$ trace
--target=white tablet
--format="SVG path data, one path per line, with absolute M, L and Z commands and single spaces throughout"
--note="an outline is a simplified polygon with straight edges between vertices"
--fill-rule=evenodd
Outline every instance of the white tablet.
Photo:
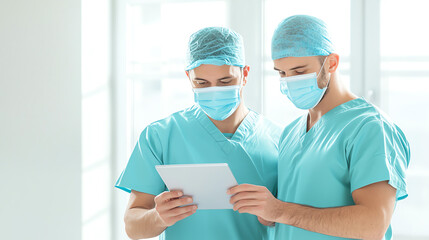
M 231 171 L 227 163 L 219 163 L 217 164 L 195 164 L 161 165 L 157 165 L 156 169 L 170 191 L 173 190 L 183 190 L 184 195 L 193 196 L 194 204 L 198 204 L 198 209 L 232 209 L 233 205 L 229 203 L 230 197 L 226 192 L 230 187 L 237 185 L 236 180 Z

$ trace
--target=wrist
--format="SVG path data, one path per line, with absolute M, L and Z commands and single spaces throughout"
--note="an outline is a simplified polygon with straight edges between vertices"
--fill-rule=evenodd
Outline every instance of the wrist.
M 279 210 L 279 215 L 275 222 L 277 222 L 289 225 L 292 225 L 293 207 L 291 203 L 279 201 L 281 202 Z
M 152 218 L 154 222 L 154 225 L 158 228 L 162 229 L 166 229 L 168 227 L 165 222 L 164 222 L 159 214 L 156 210 L 155 208 L 154 208 L 150 210 L 151 212 Z

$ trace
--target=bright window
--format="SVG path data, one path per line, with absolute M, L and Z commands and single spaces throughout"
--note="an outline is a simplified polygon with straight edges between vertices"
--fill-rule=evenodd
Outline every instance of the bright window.
M 172 113 L 193 105 L 193 95 L 189 81 L 184 70 L 187 44 L 190 35 L 201 28 L 209 26 L 227 26 L 227 7 L 225 1 L 205 1 L 201 2 L 193 1 L 142 1 L 138 3 L 131 3 L 127 5 L 127 54 L 126 59 L 127 65 L 126 69 L 127 81 L 133 92 L 129 97 L 132 105 L 131 113 L 133 137 L 132 147 L 143 129 L 150 123 L 165 117 Z
M 429 163 L 426 151 L 429 133 L 429 80 L 429 49 L 427 45 L 429 41 L 429 32 L 421 29 L 422 23 L 429 23 L 429 16 L 426 11 L 429 6 L 429 2 L 416 0 L 401 1 L 395 0 L 381 0 L 380 28 L 381 32 L 380 36 L 381 40 L 380 49 L 381 55 L 382 107 L 402 129 L 407 136 L 411 149 L 411 162 L 407 176 L 409 191 L 409 197 L 405 200 L 398 203 L 392 224 L 394 233 L 402 238 L 396 239 L 429 239 L 428 221 L 429 211 L 428 199 L 429 195 Z
M 82 91 L 82 211 L 82 240 L 105 239 L 111 239 L 111 234 L 110 227 L 112 215 L 112 205 L 111 194 L 112 190 L 111 175 L 111 98 L 111 93 L 109 73 L 110 61 L 110 51 L 109 40 L 110 34 L 109 5 L 108 1 L 99 0 L 95 1 L 82 1 Z
M 429 206 L 426 201 L 429 194 L 429 164 L 424 150 L 429 136 L 429 110 L 429 48 L 425 47 L 429 40 L 429 33 L 422 28 L 422 23 L 429 23 L 428 2 L 416 0 L 403 1 L 397 0 L 361 0 L 357 1 L 337 0 L 320 1 L 316 0 L 289 1 L 279 0 L 208 0 L 204 1 L 188 0 L 129 0 L 116 1 L 124 6 L 115 10 L 123 27 L 116 37 L 124 52 L 124 57 L 115 60 L 124 65 L 124 70 L 116 80 L 125 90 L 126 101 L 118 103 L 118 108 L 127 109 L 126 120 L 127 142 L 115 168 L 124 167 L 141 131 L 149 124 L 193 104 L 193 96 L 190 85 L 184 71 L 187 44 L 190 34 L 201 28 L 209 26 L 222 26 L 231 27 L 243 35 L 247 59 L 251 69 L 248 85 L 245 90 L 245 97 L 252 108 L 284 126 L 305 112 L 296 109 L 279 91 L 279 76 L 273 69 L 270 47 L 272 34 L 277 25 L 282 19 L 295 14 L 307 14 L 321 18 L 328 24 L 336 50 L 340 57 L 339 76 L 356 94 L 367 96 L 373 90 L 378 105 L 403 129 L 411 145 L 412 157 L 408 174 L 409 198 L 399 203 L 392 222 L 395 240 L 426 239 L 429 235 L 425 217 L 429 216 Z M 101 126 L 96 124 L 91 116 L 102 118 L 110 113 L 104 107 L 107 103 L 104 99 L 110 97 L 108 93 L 101 91 L 96 101 L 103 101 L 103 108 L 92 110 L 90 103 L 84 108 L 88 113 L 86 127 L 96 133 Z M 88 149 L 87 166 L 92 166 L 91 161 L 105 157 L 97 148 L 108 147 L 108 143 L 88 137 L 86 141 L 93 141 L 95 148 Z M 87 184 L 86 205 L 87 219 L 108 206 L 108 201 L 102 202 L 102 206 L 91 207 L 91 188 Z M 109 213 L 101 213 L 98 228 L 111 222 L 122 223 L 121 219 L 111 221 Z M 123 225 L 114 224 L 115 232 L 113 239 L 124 239 Z M 127 199 L 114 202 L 119 211 L 114 218 L 121 218 Z M 100 172 L 98 180 L 107 178 L 103 175 L 110 167 L 103 165 L 100 159 L 100 167 L 93 173 Z M 87 46 L 95 50 L 103 46 L 92 43 Z M 95 78 L 87 78 L 94 82 L 94 89 L 98 83 Z M 93 87 L 88 80 L 88 89 Z M 359 63 L 351 65 L 354 60 Z

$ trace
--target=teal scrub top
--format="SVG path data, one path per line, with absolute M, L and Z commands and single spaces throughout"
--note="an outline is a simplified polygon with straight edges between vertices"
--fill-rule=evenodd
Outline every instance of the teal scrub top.
M 185 110 L 173 114 L 166 118 L 151 124 L 143 130 L 126 167 L 117 181 L 116 187 L 129 192 L 133 190 L 156 195 L 168 190 L 155 169 L 155 165 L 207 163 L 227 163 L 239 184 L 246 183 L 266 186 L 276 196 L 277 184 L 278 142 L 281 132 L 281 128 L 251 110 L 233 135 L 229 134 L 223 135 L 201 109 L 195 106 Z M 178 222 L 164 231 L 160 238 L 165 240 L 214 239 L 272 239 L 274 230 L 259 223 L 256 216 L 245 213 L 241 214 L 230 209 L 223 210 L 199 210 L 189 217 Z
M 285 128 L 280 140 L 280 146 L 278 172 L 278 200 L 321 208 L 327 208 L 354 205 L 352 192 L 370 184 L 387 180 L 390 185 L 397 189 L 397 200 L 404 199 L 407 195 L 405 173 L 410 160 L 410 154 L 409 145 L 402 131 L 390 119 L 374 106 L 361 97 L 338 106 L 327 113 L 307 132 L 307 115 L 300 117 Z M 284 224 L 276 224 L 275 234 L 277 239 L 321 240 L 328 239 L 345 239 L 312 232 Z M 383 239 L 392 239 L 392 231 L 390 226 Z

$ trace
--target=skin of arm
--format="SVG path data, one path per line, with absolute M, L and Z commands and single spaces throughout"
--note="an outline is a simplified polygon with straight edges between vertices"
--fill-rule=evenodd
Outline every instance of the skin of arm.
M 354 191 L 352 195 L 355 205 L 341 207 L 327 208 L 319 208 L 280 201 L 273 196 L 269 190 L 264 187 L 247 184 L 242 184 L 228 190 L 228 194 L 233 195 L 230 201 L 234 206 L 234 210 L 243 213 L 248 213 L 253 214 L 261 218 L 267 222 L 275 222 L 289 225 L 311 231 L 333 236 L 346 238 L 369 239 L 382 239 L 390 223 L 395 206 L 396 198 L 396 189 L 389 185 L 387 181 L 383 181 L 368 185 Z
M 168 227 L 196 212 L 197 207 L 196 205 L 182 206 L 183 205 L 192 203 L 192 198 L 188 196 L 183 196 L 182 191 L 176 191 L 164 192 L 156 196 L 149 194 L 132 190 L 127 209 L 124 218 L 126 233 L 130 239 L 138 239 L 155 237 L 159 235 Z

